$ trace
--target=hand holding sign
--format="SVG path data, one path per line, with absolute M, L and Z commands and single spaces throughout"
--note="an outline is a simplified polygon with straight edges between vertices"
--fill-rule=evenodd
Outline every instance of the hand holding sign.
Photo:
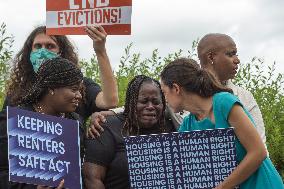
M 56 189 L 63 189 L 64 185 L 64 179 L 62 180 L 61 181 L 59 185 Z M 35 189 L 51 189 L 51 187 L 41 186 L 37 186 L 37 188 Z
M 91 27 L 89 26 L 86 27 L 85 30 L 87 34 L 93 41 L 93 47 L 96 53 L 103 52 L 105 51 L 105 46 L 107 34 L 104 29 L 103 27 L 98 25 L 98 26 Z
M 223 189 L 224 188 L 221 184 L 216 187 L 212 189 Z

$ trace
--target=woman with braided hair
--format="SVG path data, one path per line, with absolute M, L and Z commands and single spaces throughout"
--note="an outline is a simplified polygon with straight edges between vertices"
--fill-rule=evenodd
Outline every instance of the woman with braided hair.
M 74 113 L 79 104 L 80 100 L 82 99 L 82 95 L 80 92 L 83 85 L 83 75 L 80 70 L 75 64 L 68 60 L 60 57 L 57 57 L 46 61 L 40 66 L 36 76 L 36 80 L 34 84 L 26 90 L 26 92 L 23 97 L 19 103 L 21 109 L 37 112 L 44 114 L 78 120 L 80 115 Z M 5 160 L 1 159 L 1 161 L 5 161 L 6 165 L 6 177 L 1 177 L 0 186 L 4 188 L 15 189 L 47 189 L 50 187 L 37 186 L 29 184 L 8 182 L 8 161 L 6 157 Z M 84 131 L 80 125 L 80 136 L 81 144 L 83 144 Z M 8 158 L 7 151 L 7 143 L 3 152 Z M 63 188 L 64 181 L 62 181 L 57 189 Z M 1 124 L 6 124 L 1 119 Z
M 85 178 L 86 189 L 98 189 L 102 188 L 113 189 L 126 189 L 130 187 L 128 172 L 128 166 L 123 136 L 130 136 L 154 134 L 174 131 L 174 125 L 169 120 L 165 120 L 165 99 L 161 90 L 159 82 L 149 77 L 143 75 L 135 76 L 128 85 L 124 109 L 123 113 L 119 115 L 114 115 L 106 117 L 106 121 L 103 127 L 105 131 L 101 135 L 100 137 L 93 140 L 88 138 L 85 142 L 86 151 L 85 160 L 83 167 L 83 171 Z
M 169 63 L 163 70 L 161 74 L 161 86 L 170 107 L 176 112 L 183 110 L 191 112 L 183 121 L 179 129 L 180 132 L 187 131 L 234 127 L 236 138 L 235 142 L 236 148 L 237 166 L 227 178 L 213 189 L 232 189 L 239 185 L 241 189 L 283 189 L 283 181 L 270 160 L 267 156 L 267 152 L 259 134 L 256 129 L 254 121 L 251 115 L 242 104 L 240 100 L 232 94 L 233 91 L 221 84 L 215 76 L 209 71 L 201 68 L 194 60 L 190 59 L 182 58 Z
M 39 70 L 36 77 L 36 81 L 30 89 L 29 89 L 20 102 L 20 105 L 24 107 L 29 106 L 34 108 L 38 112 L 55 116 L 63 116 L 63 113 L 73 113 L 79 105 L 80 100 L 82 99 L 82 95 L 80 91 L 83 86 L 83 77 L 82 73 L 79 68 L 70 61 L 60 57 L 47 60 L 42 65 Z

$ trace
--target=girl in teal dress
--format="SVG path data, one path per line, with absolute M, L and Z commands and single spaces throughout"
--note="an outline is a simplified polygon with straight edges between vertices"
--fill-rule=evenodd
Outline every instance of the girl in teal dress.
M 271 161 L 267 156 L 267 152 L 263 143 L 254 126 L 253 120 L 238 98 L 232 94 L 232 90 L 221 85 L 214 75 L 207 71 L 200 68 L 194 60 L 182 58 L 172 62 L 165 67 L 161 74 L 161 86 L 170 107 L 176 112 L 186 110 L 192 113 L 184 119 L 179 131 L 187 131 L 198 130 L 233 127 L 237 138 L 235 142 L 236 146 L 237 159 L 238 165 L 232 173 L 221 183 L 214 189 L 226 189 L 233 188 L 239 185 L 241 189 L 284 189 L 283 183 L 281 178 Z

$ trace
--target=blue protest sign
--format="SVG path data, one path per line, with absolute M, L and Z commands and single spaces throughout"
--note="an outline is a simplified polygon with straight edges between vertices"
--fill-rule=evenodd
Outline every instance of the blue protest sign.
M 64 178 L 64 187 L 69 188 L 81 189 L 81 170 L 79 129 L 79 125 L 78 121 L 42 114 L 35 112 L 28 111 L 13 107 L 7 107 L 8 142 L 9 160 L 9 180 L 15 182 L 25 183 L 48 186 L 58 186 L 59 182 Z
M 143 188 L 188 189 L 205 189 L 214 188 L 232 172 L 236 166 L 236 162 L 235 137 L 233 129 L 229 128 L 230 129 L 220 129 L 197 131 L 193 131 L 181 133 L 174 133 L 154 135 L 130 137 L 126 137 L 125 139 L 129 168 L 129 172 L 131 188 Z

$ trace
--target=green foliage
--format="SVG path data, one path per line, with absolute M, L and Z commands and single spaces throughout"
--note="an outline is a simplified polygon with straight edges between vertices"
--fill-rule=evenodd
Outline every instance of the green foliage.
M 9 60 L 10 60 L 12 55 L 12 51 L 10 50 L 13 44 L 14 40 L 13 41 L 13 36 L 7 34 L 6 31 L 6 24 L 2 23 L 0 27 L 0 107 L 2 107 L 5 95 L 5 84 L 7 80 L 9 73 L 9 67 L 10 69 Z
M 192 50 L 187 51 L 187 55 L 183 55 L 183 51 L 182 50 L 172 53 L 168 54 L 166 57 L 162 58 L 159 55 L 158 49 L 153 50 L 150 58 L 141 59 L 141 53 L 131 53 L 131 48 L 133 44 L 129 44 L 124 50 L 124 55 L 121 57 L 120 62 L 118 69 L 115 73 L 118 85 L 119 97 L 119 106 L 124 105 L 125 95 L 129 81 L 133 79 L 137 75 L 143 74 L 156 79 L 159 79 L 159 75 L 162 70 L 166 64 L 181 56 L 185 56 L 189 57 L 196 58 L 196 50 L 197 40 L 193 44 Z M 99 70 L 97 62 L 95 55 L 94 55 L 90 62 L 84 60 L 80 61 L 80 64 L 84 73 L 86 77 L 92 78 L 96 82 L 100 83 L 99 74 Z
M 267 140 L 267 144 L 270 156 L 274 164 L 284 179 L 284 86 L 283 88 L 284 80 L 284 74 L 282 73 L 276 74 L 275 69 L 275 61 L 272 66 L 265 65 L 262 59 L 257 58 L 253 58 L 250 63 L 241 66 L 240 70 L 234 82 L 238 85 L 243 87 L 247 89 L 252 93 L 256 100 L 259 106 L 263 116 L 266 132 Z
M 91 79 L 97 83 L 100 84 L 99 71 L 99 69 L 96 57 L 94 54 L 93 56 L 90 61 L 90 62 L 85 61 L 87 60 L 82 60 L 80 61 L 80 65 L 81 69 L 84 74 L 84 76 Z
M 164 66 L 175 59 L 185 56 L 193 58 L 196 58 L 196 51 L 197 41 L 193 41 L 193 45 L 191 50 L 187 51 L 187 55 L 184 55 L 182 50 L 172 53 L 168 54 L 167 56 L 162 58 L 159 54 L 158 49 L 154 49 L 152 53 L 150 58 L 141 59 L 141 53 L 135 53 L 131 54 L 131 48 L 133 44 L 128 45 L 125 49 L 124 53 L 120 61 L 118 72 L 117 70 L 115 74 L 117 79 L 118 84 L 119 96 L 119 106 L 122 106 L 124 104 L 126 89 L 127 91 L 127 86 L 129 82 L 134 76 L 142 74 L 146 75 L 155 79 L 159 80 L 159 76 Z

